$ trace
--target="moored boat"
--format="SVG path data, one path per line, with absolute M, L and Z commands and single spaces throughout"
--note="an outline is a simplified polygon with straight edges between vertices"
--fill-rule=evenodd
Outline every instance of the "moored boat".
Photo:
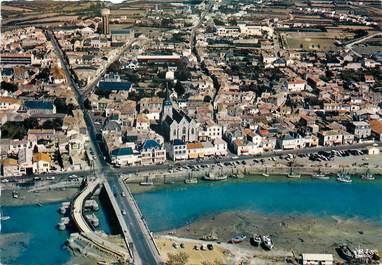
M 215 232 L 212 232 L 208 234 L 201 237 L 201 240 L 208 241 L 214 241 L 218 240 L 218 237 Z
M 295 172 L 294 171 L 292 167 L 291 167 L 289 172 L 288 173 L 287 177 L 290 178 L 300 178 L 301 176 L 302 175 Z
M 184 180 L 185 184 L 197 184 L 198 183 L 198 179 L 193 177 L 189 178 L 187 178 Z
M 220 181 L 225 180 L 227 179 L 227 175 L 219 174 L 221 175 L 214 175 L 213 173 L 209 173 L 205 176 L 203 176 L 203 179 L 209 181 Z
M 141 184 L 139 185 L 144 186 L 151 186 L 155 184 L 151 181 L 144 181 L 139 183 Z
M 367 172 L 361 176 L 361 179 L 364 180 L 375 180 L 375 176 L 369 172 L 371 171 L 369 170 L 367 170 Z
M 262 244 L 263 248 L 267 250 L 271 250 L 274 246 L 272 239 L 271 240 L 270 236 L 265 235 L 261 237 L 262 241 Z
M 261 245 L 262 239 L 260 235 L 256 234 L 254 234 L 251 238 L 251 244 L 257 247 Z
M 262 173 L 262 176 L 267 177 L 269 177 L 270 176 L 268 172 L 268 168 L 265 168 L 265 172 Z
M 354 254 L 352 250 L 346 245 L 342 245 L 340 246 L 336 249 L 340 257 L 348 261 L 352 260 L 354 258 Z
M 337 181 L 345 183 L 352 183 L 352 180 L 350 176 L 344 172 L 340 172 L 342 173 L 337 174 Z
M 10 219 L 12 217 L 8 216 L 1 216 L 0 219 L 1 221 L 5 221 Z
M 146 176 L 145 181 L 140 182 L 140 185 L 143 186 L 150 186 L 154 185 L 153 181 L 149 180 L 149 177 L 147 177 Z
M 242 242 L 246 239 L 246 235 L 240 235 L 233 237 L 229 242 L 233 244 L 237 244 Z
M 320 168 L 319 171 L 312 174 L 312 178 L 315 179 L 325 180 L 329 180 L 331 178 L 320 171 L 322 170 Z

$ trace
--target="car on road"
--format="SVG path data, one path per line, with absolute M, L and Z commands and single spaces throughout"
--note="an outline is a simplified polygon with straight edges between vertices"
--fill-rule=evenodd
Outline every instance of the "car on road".
M 37 177 L 37 176 L 33 178 L 34 180 L 35 181 L 39 181 L 43 179 L 41 177 Z
M 122 215 L 126 215 L 126 211 L 125 210 L 121 210 Z
M 1 182 L 4 183 L 8 183 L 10 181 L 7 179 L 2 179 Z
M 122 197 L 125 197 L 126 195 L 123 191 L 121 194 Z
M 70 179 L 76 179 L 79 177 L 77 175 L 73 174 L 68 177 Z
M 53 176 L 49 176 L 45 178 L 48 180 L 54 180 L 56 178 Z

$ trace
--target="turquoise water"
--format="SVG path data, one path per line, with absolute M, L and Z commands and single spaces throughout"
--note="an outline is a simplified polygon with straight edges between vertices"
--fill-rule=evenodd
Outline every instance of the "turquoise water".
M 2 257 L 1 262 L 8 264 L 26 264 L 30 265 L 39 264 L 63 264 L 69 260 L 70 256 L 69 252 L 63 247 L 63 245 L 68 237 L 68 232 L 64 231 L 58 231 L 56 226 L 59 221 L 61 216 L 57 211 L 61 203 L 49 203 L 51 204 L 46 204 L 41 207 L 34 205 L 11 207 L 2 207 L 2 211 L 5 216 L 9 216 L 12 218 L 2 222 L 1 226 L 2 230 L 1 233 L 27 233 L 31 236 L 28 247 L 22 251 L 19 256 L 14 259 L 6 260 Z
M 62 216 L 57 211 L 61 204 L 60 202 L 45 204 L 41 207 L 35 205 L 31 205 L 11 207 L 2 207 L 3 216 L 10 216 L 11 219 L 1 222 L 1 233 L 26 233 L 31 236 L 29 243 L 17 257 L 10 259 L 5 259 L 5 255 L 0 255 L 0 259 L 2 263 L 9 264 L 42 265 L 57 265 L 66 263 L 70 258 L 70 252 L 63 246 L 69 236 L 69 231 L 59 231 L 56 226 Z M 108 234 L 111 232 L 104 209 L 102 207 L 96 214 L 100 221 L 100 228 Z
M 162 231 L 179 227 L 206 215 L 236 210 L 248 210 L 261 213 L 290 214 L 310 214 L 318 217 L 334 215 L 344 217 L 356 217 L 377 223 L 382 225 L 382 182 L 367 182 L 355 181 L 351 184 L 344 184 L 333 181 L 295 180 L 277 180 L 266 179 L 262 180 L 249 180 L 209 183 L 205 182 L 195 185 L 167 186 L 158 190 L 134 195 L 149 225 L 153 231 Z M 61 216 L 57 211 L 61 203 L 44 204 L 41 208 L 34 205 L 11 207 L 2 207 L 2 213 L 12 218 L 1 223 L 1 233 L 25 233 L 31 236 L 29 244 L 16 258 L 5 260 L 0 252 L 1 262 L 8 264 L 47 265 L 56 265 L 63 264 L 70 259 L 70 254 L 63 246 L 69 236 L 67 231 L 57 231 L 56 226 Z M 108 233 L 112 231 L 102 208 L 97 214 L 100 219 L 100 228 Z
M 266 179 L 262 180 L 209 183 L 205 182 L 195 185 L 169 186 L 165 188 L 153 191 L 134 195 L 151 229 L 155 232 L 181 227 L 197 219 L 206 215 L 220 213 L 226 211 L 243 210 L 269 214 L 291 214 L 302 215 L 306 214 L 319 217 L 334 216 L 349 218 L 355 217 L 375 222 L 382 225 L 382 184 L 380 180 L 373 182 L 362 182 L 357 180 L 350 184 L 341 183 L 334 181 L 321 181 L 308 179 L 294 180 L 277 180 Z

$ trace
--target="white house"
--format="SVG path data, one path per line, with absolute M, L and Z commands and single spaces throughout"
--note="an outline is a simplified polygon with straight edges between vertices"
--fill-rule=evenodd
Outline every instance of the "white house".
M 302 264 L 305 265 L 332 265 L 334 261 L 333 256 L 332 254 L 311 254 L 303 253 L 302 256 Z
M 45 153 L 35 153 L 32 160 L 33 162 L 33 172 L 37 174 L 46 173 L 50 171 L 51 161 L 49 154 Z
M 129 165 L 135 165 L 140 163 L 140 159 L 139 154 L 138 152 L 134 152 L 132 148 L 130 147 L 125 147 L 121 148 L 118 148 L 113 150 L 110 155 L 111 157 L 111 163 L 117 167 Z
M 303 80 L 296 79 L 298 80 L 291 80 L 287 82 L 287 87 L 288 91 L 293 92 L 300 92 L 304 90 L 305 90 L 306 84 L 307 83 Z
M 168 145 L 167 149 L 169 157 L 174 161 L 179 160 L 184 160 L 188 159 L 187 145 L 182 141 L 178 139 L 173 141 Z

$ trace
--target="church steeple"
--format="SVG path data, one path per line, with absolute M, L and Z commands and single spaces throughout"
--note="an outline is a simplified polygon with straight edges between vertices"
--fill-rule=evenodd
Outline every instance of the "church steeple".
M 161 121 L 163 122 L 168 115 L 171 119 L 172 117 L 172 102 L 170 96 L 168 82 L 166 82 L 166 96 L 163 104 L 161 116 Z

